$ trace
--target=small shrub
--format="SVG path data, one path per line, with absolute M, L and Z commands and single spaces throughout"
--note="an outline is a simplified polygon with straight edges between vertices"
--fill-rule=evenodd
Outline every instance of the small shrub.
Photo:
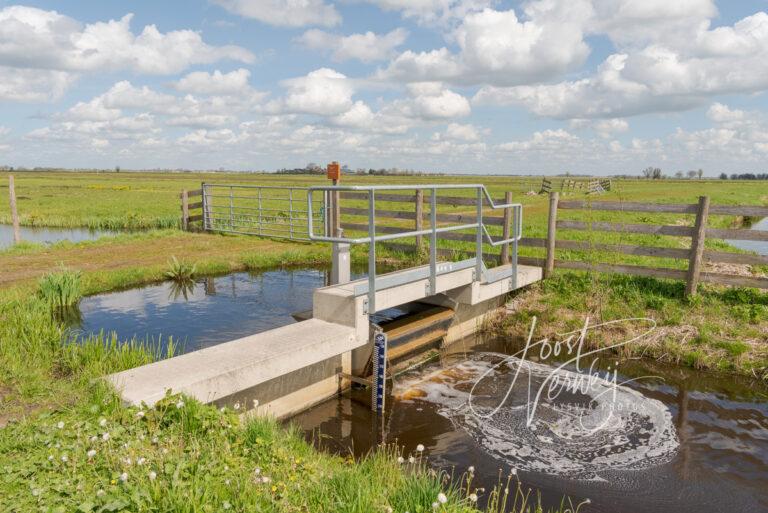
M 40 297 L 50 305 L 57 308 L 64 308 L 76 305 L 82 297 L 81 286 L 81 273 L 78 271 L 73 271 L 62 268 L 59 272 L 46 274 L 40 281 L 38 285 L 38 293 Z

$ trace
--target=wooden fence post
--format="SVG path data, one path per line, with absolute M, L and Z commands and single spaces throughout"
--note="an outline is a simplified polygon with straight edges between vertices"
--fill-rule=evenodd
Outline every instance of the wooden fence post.
M 181 198 L 182 206 L 181 204 L 182 214 L 182 231 L 188 231 L 189 227 L 189 203 L 188 192 L 185 188 L 181 194 Z
M 508 207 L 504 209 L 503 223 L 503 234 L 502 238 L 506 240 L 510 238 L 510 225 L 512 221 L 512 207 Z M 501 264 L 506 264 L 510 263 L 509 247 L 509 243 L 502 245 L 501 252 Z M 508 204 L 512 202 L 512 193 L 508 190 L 505 194 L 505 203 Z
M 691 245 L 690 255 L 685 292 L 687 296 L 692 296 L 696 294 L 701 270 L 701 265 L 704 247 L 710 199 L 708 196 L 700 196 Z
M 19 222 L 19 218 L 17 209 L 14 176 L 9 174 L 9 186 L 10 206 L 13 229 L 14 237 L 14 243 L 18 244 L 21 242 L 21 238 Z
M 549 198 L 549 210 L 548 225 L 546 245 L 546 262 L 543 274 L 545 278 L 551 276 L 554 268 L 556 231 L 557 211 L 559 198 L 559 194 L 556 192 L 551 192 Z
M 415 205 L 415 230 L 419 231 L 423 230 L 423 189 L 417 189 L 416 191 L 415 200 L 416 204 Z M 416 252 L 418 255 L 421 251 L 423 243 L 423 235 L 416 235 Z

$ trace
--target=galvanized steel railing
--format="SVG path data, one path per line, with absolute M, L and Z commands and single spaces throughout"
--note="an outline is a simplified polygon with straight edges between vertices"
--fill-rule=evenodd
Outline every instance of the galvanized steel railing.
M 426 235 L 430 235 L 429 287 L 432 294 L 437 290 L 436 283 L 438 275 L 471 266 L 475 268 L 475 280 L 494 282 L 508 277 L 512 277 L 512 287 L 516 288 L 518 243 L 522 232 L 522 205 L 518 203 L 495 204 L 484 185 L 478 184 L 461 185 L 457 184 L 394 186 L 390 185 L 376 186 L 317 186 L 307 188 L 307 202 L 308 218 L 313 218 L 313 192 L 324 192 L 323 198 L 327 198 L 329 192 L 339 192 L 350 191 L 368 193 L 368 236 L 356 238 L 328 235 L 327 226 L 322 236 L 314 234 L 312 221 L 308 222 L 308 236 L 309 240 L 349 244 L 369 244 L 369 265 L 367 291 L 368 299 L 367 311 L 369 315 L 376 312 L 375 295 L 377 290 L 376 259 L 376 243 L 392 240 Z M 376 191 L 421 190 L 430 191 L 430 225 L 428 229 L 405 231 L 400 233 L 376 235 Z M 454 189 L 467 189 L 476 191 L 476 222 L 447 226 L 437 226 L 437 191 Z M 438 234 L 448 232 L 475 229 L 476 235 L 475 258 L 455 263 L 438 265 L 437 256 L 437 242 Z M 511 238 L 494 241 L 483 222 L 484 201 L 492 209 L 512 209 L 513 217 Z M 511 243 L 511 267 L 500 272 L 486 271 L 483 261 L 483 243 L 498 246 Z M 417 268 L 392 280 L 384 280 L 378 284 L 378 290 L 424 278 Z

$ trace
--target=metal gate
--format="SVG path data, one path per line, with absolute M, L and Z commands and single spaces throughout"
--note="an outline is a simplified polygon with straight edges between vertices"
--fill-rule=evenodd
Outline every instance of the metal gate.
M 309 231 L 308 187 L 202 184 L 203 226 L 204 230 L 307 241 L 310 240 Z M 312 223 L 315 227 L 322 226 L 325 233 L 326 222 L 326 203 L 324 195 L 322 206 L 312 215 Z

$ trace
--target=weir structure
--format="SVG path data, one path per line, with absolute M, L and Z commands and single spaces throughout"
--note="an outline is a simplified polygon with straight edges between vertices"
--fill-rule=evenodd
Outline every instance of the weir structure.
M 486 318 L 503 306 L 508 293 L 542 279 L 542 268 L 517 264 L 517 247 L 522 235 L 522 205 L 510 202 L 495 202 L 482 184 L 346 186 L 287 188 L 288 213 L 265 196 L 263 187 L 202 184 L 203 224 L 206 230 L 300 239 L 334 244 L 334 276 L 340 282 L 314 290 L 312 311 L 295 314 L 299 322 L 111 375 L 107 378 L 129 403 L 151 405 L 169 393 L 184 393 L 206 403 L 232 406 L 237 405 L 282 419 L 327 399 L 355 383 L 375 386 L 376 365 L 384 354 L 391 374 L 404 362 L 443 343 L 449 343 L 474 333 Z M 391 191 L 417 191 L 415 209 L 421 219 L 421 197 L 429 207 L 429 226 L 392 233 L 377 233 L 377 202 L 392 201 Z M 376 273 L 377 246 L 396 239 L 429 239 L 428 263 L 383 274 Z M 345 193 L 365 202 L 366 230 L 358 236 L 345 236 L 340 228 L 338 198 Z M 473 241 L 474 256 L 456 261 L 440 260 L 437 240 L 448 236 Z M 471 214 L 438 215 L 440 193 L 446 191 L 463 191 L 463 204 L 471 204 Z M 349 282 L 349 246 L 367 245 L 368 271 L 367 277 Z M 494 239 L 483 220 L 484 210 L 506 210 L 503 238 Z M 483 258 L 484 246 L 508 246 L 509 262 L 489 268 Z M 384 343 L 384 352 L 374 355 L 374 339 Z M 243 197 L 253 201 L 253 206 L 242 205 Z

